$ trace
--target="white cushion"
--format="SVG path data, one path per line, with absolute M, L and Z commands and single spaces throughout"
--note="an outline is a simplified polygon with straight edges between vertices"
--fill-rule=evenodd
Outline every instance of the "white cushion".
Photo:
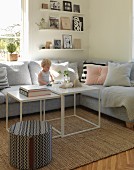
M 127 63 L 123 64 L 115 63 L 108 62 L 108 71 L 106 79 L 104 83 L 104 86 L 131 86 L 130 77 L 130 76 L 132 65 L 131 63 Z
M 64 71 L 67 70 L 68 70 L 68 62 L 63 62 L 65 63 L 52 63 L 50 70 L 51 74 L 53 75 L 55 83 L 56 82 L 60 82 L 58 81 L 63 82 L 64 80 Z

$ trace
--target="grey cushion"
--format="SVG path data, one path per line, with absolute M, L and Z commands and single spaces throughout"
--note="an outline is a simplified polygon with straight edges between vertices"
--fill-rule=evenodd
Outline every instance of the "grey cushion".
M 132 66 L 130 76 L 130 80 L 133 80 L 134 82 L 134 62 L 130 62 L 132 63 Z
M 108 71 L 106 79 L 104 83 L 104 86 L 131 86 L 130 78 L 130 74 L 132 66 L 132 64 L 130 63 L 121 64 L 117 63 L 113 63 L 109 62 L 108 65 Z
M 0 92 L 0 104 L 2 104 L 6 102 L 6 99 L 4 94 Z
M 79 79 L 78 71 L 77 67 L 77 63 L 76 62 L 74 63 L 69 63 L 68 68 L 70 80 L 72 83 L 75 79 Z
M 30 73 L 31 76 L 32 84 L 37 85 L 38 83 L 38 75 L 41 70 L 42 69 L 40 65 L 41 65 L 41 61 L 30 61 L 29 66 L 28 64 Z
M 9 87 L 9 85 L 7 77 L 7 72 L 6 67 L 0 67 L 0 90 L 5 88 Z
M 31 81 L 31 79 L 28 67 L 28 62 L 21 62 L 17 61 L 19 62 L 12 62 L 0 63 L 0 67 L 6 67 L 7 69 L 7 76 L 9 84 L 10 85 L 25 85 L 32 84 Z

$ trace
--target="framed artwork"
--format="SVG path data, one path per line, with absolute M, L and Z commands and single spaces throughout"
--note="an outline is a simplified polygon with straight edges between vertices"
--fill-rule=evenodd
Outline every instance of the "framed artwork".
M 83 31 L 83 17 L 73 16 L 73 21 L 72 19 L 73 23 L 72 24 L 74 32 L 75 31 Z
M 52 29 L 59 29 L 59 18 L 51 17 L 49 17 L 49 25 L 50 23 L 49 28 Z
M 67 11 L 72 12 L 72 2 L 68 1 L 63 1 L 63 11 Z
M 60 10 L 60 2 L 56 1 L 50 1 L 50 8 L 53 10 Z
M 80 5 L 78 5 L 74 4 L 73 7 L 73 12 L 75 12 L 80 13 Z
M 61 22 L 61 29 L 64 30 L 70 30 L 71 29 L 71 25 L 70 18 L 68 17 L 62 17 L 60 18 Z
M 81 39 L 74 39 L 73 42 L 73 48 L 76 49 L 81 49 Z
M 54 49 L 61 49 L 61 40 L 57 39 L 54 39 Z
M 48 9 L 48 4 L 42 3 L 42 9 Z
M 72 35 L 63 35 L 63 48 L 66 49 L 72 49 Z

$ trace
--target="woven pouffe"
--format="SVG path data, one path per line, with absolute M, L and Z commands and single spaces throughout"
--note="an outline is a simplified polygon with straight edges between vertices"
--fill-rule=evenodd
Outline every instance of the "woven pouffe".
M 52 156 L 52 129 L 51 125 L 47 122 L 43 121 L 31 120 L 30 121 L 26 121 L 18 122 L 11 126 L 9 130 L 9 159 L 10 165 L 17 168 L 22 170 L 31 169 L 37 169 L 42 167 L 46 165 L 51 162 Z

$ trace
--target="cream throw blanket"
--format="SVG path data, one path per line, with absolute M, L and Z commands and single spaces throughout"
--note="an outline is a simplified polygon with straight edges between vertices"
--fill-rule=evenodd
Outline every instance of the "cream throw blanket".
M 112 86 L 110 87 L 104 88 L 102 91 L 101 103 L 103 107 L 119 107 L 124 106 L 126 108 L 129 120 L 134 120 L 134 87 L 128 87 L 116 86 Z

